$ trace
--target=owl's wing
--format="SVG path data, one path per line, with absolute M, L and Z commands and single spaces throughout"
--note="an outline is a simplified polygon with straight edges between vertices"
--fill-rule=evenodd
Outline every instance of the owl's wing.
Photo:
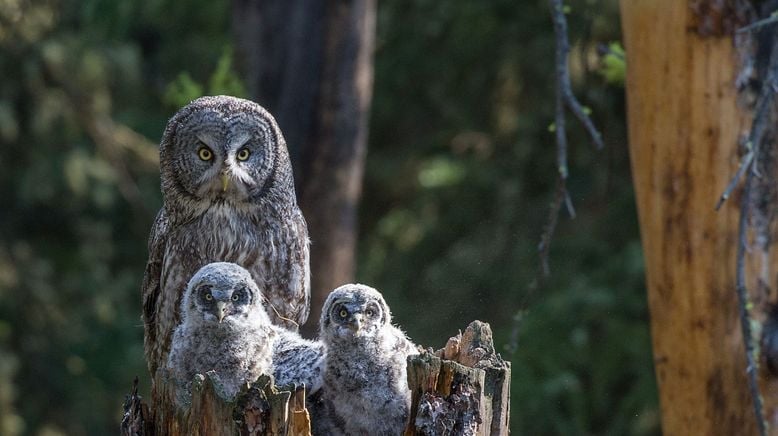
M 165 248 L 169 226 L 169 220 L 163 206 L 159 212 L 152 227 L 148 243 L 149 258 L 145 270 L 142 286 L 142 312 L 145 334 L 145 348 L 147 360 L 153 375 L 158 363 L 154 355 L 157 349 L 156 340 L 156 307 L 161 288 L 160 284 Z
M 412 342 L 402 330 L 396 327 L 393 327 L 394 336 L 396 341 L 393 351 L 403 356 L 407 356 L 419 354 L 420 350 L 420 347 Z
M 290 307 L 293 308 L 291 317 L 295 320 L 298 326 L 304 324 L 308 318 L 310 307 L 310 242 L 308 236 L 307 226 L 301 211 L 298 208 L 291 221 L 291 225 L 295 234 L 298 235 L 297 240 L 300 245 L 292 247 L 290 257 L 292 264 L 300 270 L 299 274 L 295 274 L 296 278 L 296 283 L 290 283 L 289 287 L 292 292 L 290 296 Z

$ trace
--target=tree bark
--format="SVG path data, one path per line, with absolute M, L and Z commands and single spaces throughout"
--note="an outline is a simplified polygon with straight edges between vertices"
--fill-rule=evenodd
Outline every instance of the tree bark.
M 630 153 L 645 258 L 655 369 L 659 387 L 663 434 L 670 435 L 706 434 L 711 435 L 756 434 L 757 424 L 748 384 L 746 358 L 738 311 L 735 275 L 740 199 L 732 198 L 717 213 L 713 207 L 735 172 L 739 162 L 738 139 L 750 129 L 748 110 L 738 106 L 735 85 L 737 63 L 731 31 L 745 24 L 741 1 L 621 0 L 622 22 L 627 56 L 627 86 Z M 772 258 L 758 266 L 751 262 L 750 269 L 761 268 L 764 276 L 775 278 L 778 264 Z M 775 399 L 767 398 L 766 416 L 776 416 Z M 754 289 L 755 274 L 749 274 L 749 289 Z
M 427 435 L 446 435 L 451 434 L 473 436 L 489 435 L 496 436 L 505 436 L 509 435 L 510 401 L 510 363 L 505 361 L 495 352 L 490 325 L 479 321 L 474 321 L 466 328 L 465 332 L 449 339 L 445 347 L 433 354 L 425 352 L 408 358 L 408 385 L 412 393 L 410 414 L 404 436 Z
M 408 357 L 407 378 L 412 397 L 407 426 L 396 430 L 407 436 L 421 435 L 506 436 L 510 433 L 510 387 L 511 365 L 496 352 L 489 324 L 474 320 L 463 332 L 449 339 L 445 347 L 433 353 L 432 351 Z M 137 393 L 138 384 L 137 377 L 130 395 L 126 397 L 120 431 L 122 436 L 236 435 L 247 436 L 311 436 L 311 421 L 306 404 L 305 390 L 301 387 L 291 391 L 277 389 L 271 376 L 263 375 L 255 382 L 244 387 L 234 400 L 226 398 L 215 373 L 211 371 L 204 375 L 196 374 L 191 386 L 192 395 L 191 404 L 183 408 L 176 406 L 172 381 L 160 380 L 160 394 L 166 400 L 156 404 L 162 407 L 151 411 Z M 376 397 L 373 407 L 384 408 L 384 400 Z
M 167 401 L 158 403 L 156 410 L 150 411 L 145 403 L 137 394 L 137 378 L 134 384 L 132 393 L 126 398 L 120 432 L 121 436 L 198 436 L 221 435 L 262 436 L 310 436 L 311 432 L 309 413 L 306 408 L 305 390 L 301 387 L 293 391 L 279 390 L 274 384 L 272 377 L 263 375 L 255 382 L 241 390 L 234 400 L 226 398 L 215 374 L 211 371 L 205 375 L 197 374 L 192 383 L 192 402 L 185 410 L 174 406 L 175 393 L 170 382 L 161 389 Z
M 311 240 L 311 276 L 312 302 L 309 320 L 302 330 L 310 337 L 315 333 L 322 304 L 331 289 L 354 280 L 358 201 L 360 196 L 367 138 L 367 126 L 372 90 L 376 0 L 332 0 L 325 2 L 310 2 L 299 0 L 233 0 L 232 19 L 238 55 L 252 97 L 275 115 L 290 147 L 300 205 L 307 221 Z

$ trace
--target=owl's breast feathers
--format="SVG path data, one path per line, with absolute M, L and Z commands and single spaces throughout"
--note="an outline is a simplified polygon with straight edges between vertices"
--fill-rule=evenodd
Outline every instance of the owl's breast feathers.
M 305 223 L 288 217 L 279 217 L 274 213 L 248 213 L 223 205 L 217 205 L 207 209 L 200 216 L 177 225 L 173 225 L 162 210 L 154 227 L 149 247 L 150 257 L 144 282 L 144 316 L 146 324 L 146 355 L 151 369 L 164 365 L 173 331 L 180 321 L 179 310 L 181 297 L 189 280 L 197 270 L 208 263 L 221 261 L 239 264 L 249 271 L 272 308 L 267 311 L 273 323 L 292 329 L 306 320 L 309 308 L 308 241 Z M 298 209 L 291 217 L 303 219 Z

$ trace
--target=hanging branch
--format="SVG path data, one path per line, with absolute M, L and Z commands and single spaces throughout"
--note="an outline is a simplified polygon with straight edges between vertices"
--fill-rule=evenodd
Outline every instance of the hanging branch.
M 754 171 L 749 171 L 745 182 L 740 209 L 740 216 L 738 234 L 738 242 L 736 268 L 736 288 L 738 299 L 739 314 L 746 354 L 748 382 L 753 404 L 760 436 L 766 436 L 767 432 L 765 418 L 763 412 L 763 402 L 759 390 L 757 375 L 757 353 L 754 344 L 751 327 L 751 317 L 749 311 L 750 302 L 748 290 L 746 286 L 745 259 L 745 254 L 747 250 L 747 243 L 748 217 L 750 212 L 752 183 L 755 175 Z
M 771 41 L 772 47 L 766 73 L 755 108 L 754 116 L 746 145 L 747 151 L 742 158 L 737 171 L 716 204 L 716 211 L 727 200 L 745 174 L 745 179 L 740 209 L 736 266 L 736 287 L 741 325 L 746 354 L 748 382 L 760 435 L 767 435 L 767 427 L 763 409 L 763 402 L 759 390 L 757 378 L 758 358 L 751 327 L 752 320 L 749 308 L 751 305 L 746 281 L 745 258 L 748 246 L 748 238 L 749 220 L 752 210 L 755 179 L 761 176 L 758 172 L 758 164 L 765 134 L 773 114 L 775 93 L 778 89 L 778 38 L 773 37 Z M 743 29 L 754 28 L 753 24 Z
M 538 248 L 543 276 L 548 276 L 550 272 L 548 262 L 550 247 L 550 243 L 557 225 L 559 213 L 564 203 L 571 217 L 575 218 L 575 212 L 566 185 L 568 174 L 567 155 L 566 120 L 565 108 L 569 109 L 578 119 L 587 131 L 597 150 L 604 147 L 601 135 L 584 108 L 573 94 L 571 85 L 567 59 L 570 50 L 565 12 L 562 0 L 549 0 L 550 11 L 554 25 L 556 40 L 556 56 L 555 60 L 556 80 L 556 107 L 554 129 L 556 137 L 557 159 L 557 184 L 555 197 L 551 204 L 547 223 L 541 236 L 541 240 Z

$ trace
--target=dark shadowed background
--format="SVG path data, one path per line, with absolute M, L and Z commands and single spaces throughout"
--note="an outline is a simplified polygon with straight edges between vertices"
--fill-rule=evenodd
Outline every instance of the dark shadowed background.
M 475 318 L 492 323 L 499 352 L 513 363 L 512 428 L 515 434 L 586 434 L 657 435 L 658 411 L 651 355 L 642 260 L 626 144 L 623 81 L 618 74 L 603 74 L 602 47 L 620 39 L 616 0 L 589 0 L 570 3 L 571 65 L 575 91 L 603 132 L 607 148 L 596 153 L 578 124 L 570 123 L 570 189 L 578 217 L 562 216 L 551 250 L 551 277 L 541 287 L 532 286 L 538 274 L 537 250 L 555 183 L 553 29 L 545 1 L 398 0 L 378 2 L 375 24 L 372 98 L 363 115 L 369 128 L 364 162 L 351 169 L 362 192 L 349 232 L 355 235 L 343 275 L 382 290 L 398 322 L 416 342 L 438 348 Z M 274 81 L 312 71 L 316 81 L 334 80 L 324 57 L 281 72 L 251 63 L 244 38 L 268 38 L 282 54 L 307 49 L 328 39 L 314 33 L 336 25 L 331 10 L 353 2 L 333 2 L 290 21 L 270 20 L 266 32 L 246 32 L 250 17 L 235 11 L 253 2 L 66 0 L 7 0 L 0 3 L 0 261 L 0 435 L 113 434 L 117 430 L 123 397 L 137 374 L 146 392 L 149 382 L 143 359 L 140 296 L 148 230 L 161 203 L 156 145 L 168 118 L 182 105 L 203 94 L 229 94 L 253 98 L 275 112 L 327 100 L 314 88 L 308 102 L 279 103 L 276 87 L 258 81 L 259 68 Z M 323 137 L 305 116 L 280 119 L 294 157 L 299 190 L 312 183 L 326 193 L 329 181 L 305 179 L 307 161 Z M 333 235 L 311 228 L 314 245 Z M 312 221 L 333 216 L 320 207 Z M 281 56 L 266 48 L 266 59 Z M 306 200 L 315 210 L 317 194 Z M 284 16 L 282 9 L 262 17 Z M 315 32 L 304 36 L 288 28 Z

